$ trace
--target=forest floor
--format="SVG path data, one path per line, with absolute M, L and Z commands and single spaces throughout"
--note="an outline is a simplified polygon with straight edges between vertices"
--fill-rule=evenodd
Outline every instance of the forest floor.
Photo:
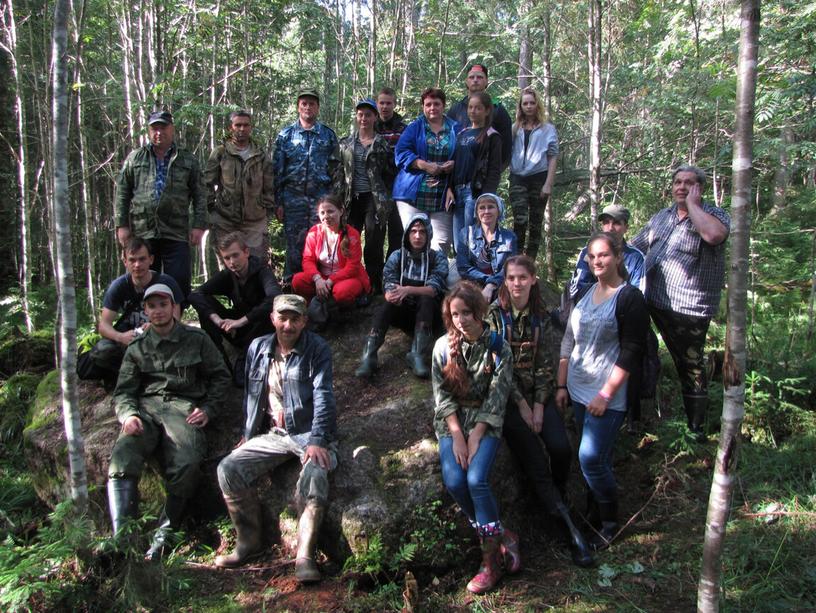
M 478 567 L 479 555 L 476 539 L 465 540 L 467 562 L 459 566 L 416 566 L 408 562 L 390 568 L 377 552 L 346 570 L 334 561 L 323 560 L 324 581 L 314 586 L 299 586 L 293 578 L 293 560 L 276 548 L 247 568 L 225 571 L 211 566 L 218 548 L 225 549 L 232 533 L 228 518 L 191 527 L 187 540 L 163 565 L 146 565 L 138 561 L 109 563 L 95 558 L 83 565 L 68 553 L 58 572 L 30 583 L 21 610 L 43 611 L 78 610 L 177 611 L 200 612 L 265 611 L 293 612 L 344 611 L 647 611 L 695 611 L 707 504 L 717 445 L 715 434 L 703 443 L 695 443 L 685 432 L 684 420 L 678 413 L 678 394 L 670 371 L 663 377 L 657 403 L 645 408 L 637 433 L 620 432 L 615 454 L 615 470 L 621 493 L 621 517 L 626 526 L 610 548 L 598 554 L 598 566 L 586 570 L 572 565 L 567 547 L 548 528 L 526 499 L 528 525 L 509 526 L 520 533 L 524 566 L 519 574 L 504 578 L 496 590 L 484 596 L 471 596 L 464 587 Z M 816 494 L 816 439 L 811 420 L 768 435 L 748 416 L 723 560 L 722 609 L 729 611 L 816 611 Z M 0 548 L 0 601 L 10 595 L 11 574 L 19 572 L 21 556 L 45 531 L 47 510 L 26 494 L 26 477 L 12 446 L 0 448 L 0 516 L 3 535 L 14 533 Z M 399 391 L 359 383 L 346 363 L 334 371 L 339 404 L 364 410 L 379 396 Z M 578 513 L 584 511 L 577 467 L 573 467 L 570 496 Z M 446 500 L 444 513 L 455 514 L 454 504 Z M 415 577 L 417 589 L 405 589 Z M 351 343 L 355 359 L 359 343 Z M 22 523 L 20 507 L 27 506 Z M 60 527 L 53 515 L 49 523 Z

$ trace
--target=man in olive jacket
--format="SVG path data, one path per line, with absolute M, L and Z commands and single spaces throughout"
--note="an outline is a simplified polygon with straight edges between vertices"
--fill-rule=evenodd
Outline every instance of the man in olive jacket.
M 196 490 L 200 476 L 200 464 L 206 455 L 207 444 L 203 429 L 221 410 L 230 386 L 230 377 L 220 353 L 204 331 L 177 323 L 173 316 L 174 299 L 172 289 L 158 282 L 147 288 L 144 295 L 145 311 L 151 324 L 148 330 L 130 341 L 123 360 L 114 395 L 116 415 L 123 427 L 110 456 L 107 485 L 110 511 L 114 533 L 118 532 L 127 517 L 136 517 L 138 506 L 138 482 L 145 461 L 156 454 L 160 457 L 167 495 L 159 525 L 146 558 L 153 560 L 160 558 L 170 533 L 179 528 L 187 501 Z
M 274 172 L 271 160 L 263 150 L 251 139 L 252 127 L 252 117 L 248 111 L 240 110 L 230 114 L 230 139 L 214 149 L 205 166 L 204 179 L 207 189 L 207 207 L 210 214 L 211 241 L 214 246 L 227 234 L 238 231 L 243 235 L 252 255 L 258 257 L 265 264 L 268 260 L 269 237 L 268 222 L 274 212 Z
M 148 117 L 148 131 L 150 143 L 128 154 L 118 178 L 115 201 L 115 222 L 118 240 L 123 247 L 132 235 L 150 242 L 157 269 L 173 277 L 179 284 L 186 298 L 190 291 L 191 278 L 190 259 L 190 244 L 198 245 L 206 227 L 206 198 L 198 161 L 192 153 L 177 147 L 172 114 L 166 111 L 156 111 Z M 189 213 L 192 204 L 192 221 Z

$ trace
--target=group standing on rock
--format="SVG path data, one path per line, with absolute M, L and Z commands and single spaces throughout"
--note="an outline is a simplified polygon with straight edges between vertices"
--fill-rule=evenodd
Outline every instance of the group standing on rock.
M 706 173 L 693 166 L 678 166 L 672 177 L 672 204 L 655 214 L 629 244 L 625 240 L 631 213 L 618 203 L 605 207 L 598 220 L 603 226 L 580 253 L 562 312 L 547 313 L 542 301 L 536 262 L 544 213 L 553 186 L 559 147 L 555 127 L 546 120 L 538 92 L 522 89 L 513 123 L 503 104 L 487 95 L 487 66 L 474 63 L 466 74 L 467 95 L 445 114 L 446 92 L 432 87 L 421 92 L 421 115 L 408 124 L 395 111 L 396 93 L 387 87 L 355 104 L 353 131 L 341 140 L 319 119 L 320 95 L 306 88 L 297 95 L 297 119 L 279 132 L 271 158 L 252 139 L 252 114 L 241 109 L 229 115 L 229 139 L 213 151 L 201 173 L 196 157 L 176 145 L 173 115 L 157 110 L 148 119 L 149 143 L 128 155 L 117 181 L 114 217 L 126 272 L 106 290 L 99 326 L 101 340 L 78 358 L 78 375 L 114 386 L 115 409 L 122 428 L 111 455 L 107 484 L 111 519 L 117 539 L 138 511 L 138 483 L 144 462 L 157 455 L 168 496 L 147 559 L 159 559 L 180 525 L 199 480 L 206 447 L 204 427 L 218 416 L 231 384 L 243 389 L 244 430 L 237 446 L 218 466 L 218 482 L 238 538 L 233 552 L 216 557 L 215 566 L 233 568 L 264 552 L 264 516 L 257 490 L 258 479 L 294 457 L 303 465 L 295 494 L 300 513 L 295 578 L 304 583 L 321 579 L 314 548 L 329 499 L 329 473 L 339 465 L 331 350 L 320 334 L 338 311 L 376 302 L 356 377 L 369 382 L 381 376 L 378 354 L 392 325 L 412 338 L 405 359 L 416 378 L 431 379 L 442 482 L 481 540 L 482 564 L 466 589 L 480 595 L 522 568 L 520 537 L 502 523 L 502 511 L 489 482 L 499 444 L 504 440 L 527 478 L 544 520 L 556 526 L 569 544 L 574 564 L 586 567 L 620 532 L 618 490 L 612 467 L 615 440 L 628 412 L 637 414 L 651 317 L 677 367 L 690 431 L 703 438 L 707 403 L 704 348 L 708 326 L 718 307 L 730 221 L 726 211 L 702 201 Z M 566 492 L 573 455 L 563 413 L 571 404 L 580 439 L 577 456 L 588 493 L 588 538 L 575 520 Z M 208 227 L 223 269 L 191 293 L 190 245 L 199 244 Z M 281 220 L 287 244 L 283 281 L 279 281 L 269 264 L 269 221 Z M 181 312 L 189 304 L 197 311 L 201 330 L 181 324 Z M 509 166 L 509 212 L 499 194 L 502 173 Z

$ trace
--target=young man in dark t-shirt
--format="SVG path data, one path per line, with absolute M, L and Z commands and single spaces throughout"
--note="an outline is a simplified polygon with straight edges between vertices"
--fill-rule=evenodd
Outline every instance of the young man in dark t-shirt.
M 379 92 L 376 100 L 379 118 L 375 126 L 375 131 L 382 136 L 388 144 L 390 152 L 390 160 L 389 167 L 383 176 L 389 195 L 393 188 L 393 184 L 397 174 L 397 169 L 394 157 L 394 149 L 406 125 L 401 115 L 395 112 L 396 96 L 395 91 L 389 87 L 382 87 Z M 403 227 L 395 205 L 389 213 L 387 233 L 388 237 L 388 255 L 401 248 L 403 236 Z
M 151 270 L 154 259 L 148 241 L 133 237 L 126 242 L 122 258 L 127 272 L 116 278 L 106 290 L 97 331 L 102 337 L 91 350 L 79 354 L 77 364 L 77 373 L 80 379 L 102 379 L 114 383 L 127 346 L 133 338 L 144 332 L 149 324 L 142 305 L 145 289 L 157 283 L 165 284 L 173 290 L 175 301 L 173 313 L 175 320 L 181 320 L 179 303 L 185 300 L 181 288 L 172 276 Z

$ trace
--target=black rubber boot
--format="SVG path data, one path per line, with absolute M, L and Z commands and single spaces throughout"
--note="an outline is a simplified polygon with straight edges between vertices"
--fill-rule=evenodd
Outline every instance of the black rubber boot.
M 165 505 L 159 520 L 159 525 L 154 534 L 150 547 L 145 555 L 145 560 L 155 562 L 160 561 L 165 551 L 166 547 L 170 546 L 170 538 L 172 533 L 179 530 L 187 500 L 168 493 L 166 500 Z
M 314 500 L 308 500 L 299 520 L 298 529 L 298 543 L 295 567 L 295 579 L 301 583 L 313 583 L 321 580 L 321 575 L 315 559 L 315 553 L 319 531 L 325 512 L 325 506 Z
M 616 536 L 619 530 L 618 517 L 618 500 L 605 503 L 598 503 L 601 525 L 600 529 L 597 533 L 593 533 L 590 539 L 590 546 L 596 551 L 604 549 L 608 547 Z
M 687 423 L 689 430 L 695 437 L 698 442 L 704 442 L 706 439 L 705 427 L 704 427 L 708 405 L 708 396 L 706 392 L 699 392 L 701 393 L 684 394 L 683 397 L 684 408 L 687 416 Z
M 380 330 L 372 329 L 367 338 L 360 365 L 355 372 L 355 376 L 363 378 L 371 377 L 379 367 L 377 353 L 384 341 L 385 333 Z
M 230 516 L 236 531 L 236 546 L 232 553 L 216 557 L 214 564 L 218 567 L 229 568 L 237 567 L 260 554 L 263 550 L 262 525 L 262 515 L 260 502 L 255 487 L 223 496 Z
M 570 515 L 569 509 L 562 501 L 556 504 L 556 510 L 559 518 L 565 527 L 569 535 L 570 541 L 570 546 L 573 562 L 580 567 L 591 567 L 595 565 L 595 560 L 592 554 L 592 550 L 581 532 L 575 525 Z
M 432 341 L 430 330 L 424 326 L 418 326 L 415 330 L 411 351 L 406 354 L 406 360 L 417 378 L 426 379 L 430 376 L 430 370 L 425 356 L 427 354 Z
M 601 524 L 600 512 L 599 509 L 598 504 L 591 490 L 587 488 L 586 495 L 586 502 L 585 521 L 593 528 L 599 528 Z
M 138 513 L 138 483 L 136 479 L 122 478 L 109 478 L 107 485 L 108 500 L 113 532 L 115 536 L 119 532 L 126 520 L 135 519 Z

